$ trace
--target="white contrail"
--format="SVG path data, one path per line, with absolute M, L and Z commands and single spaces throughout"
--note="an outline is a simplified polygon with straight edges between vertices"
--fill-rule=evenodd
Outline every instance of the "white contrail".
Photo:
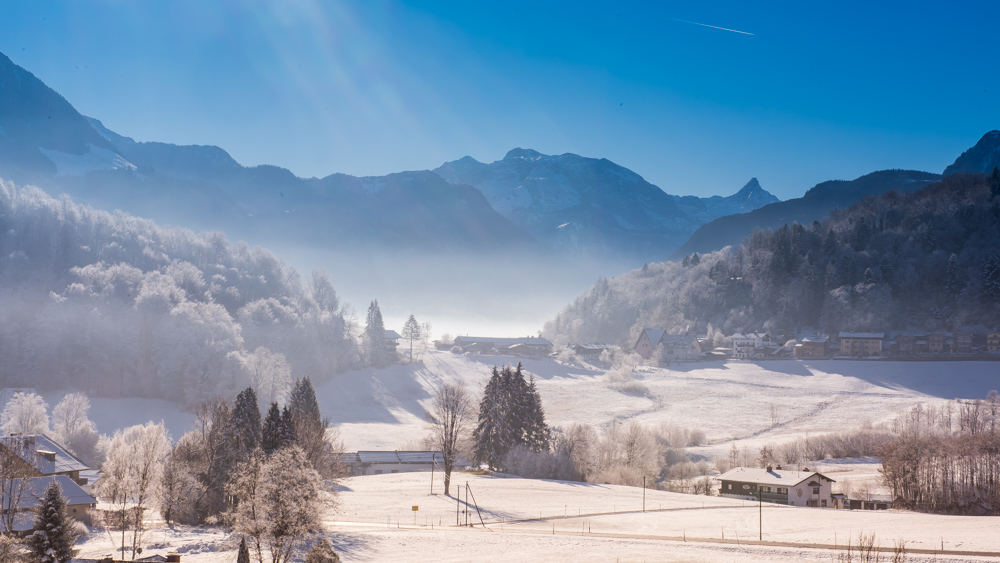
M 677 18 L 670 18 L 670 19 L 681 22 L 712 28 L 722 30 L 743 34 L 749 35 L 753 36 L 755 34 L 752 33 L 726 28 L 695 22 L 681 19 Z

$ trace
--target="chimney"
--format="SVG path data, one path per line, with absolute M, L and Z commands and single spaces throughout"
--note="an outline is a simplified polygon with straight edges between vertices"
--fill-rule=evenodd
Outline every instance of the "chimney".
M 180 563 L 181 559 L 181 555 L 176 553 L 171 553 L 167 554 L 166 559 L 167 563 Z
M 779 464 L 776 468 L 776 470 L 780 470 L 779 471 L 781 470 L 781 466 Z
M 766 472 L 770 473 L 771 471 L 772 473 L 772 466 L 768 465 L 766 468 Z

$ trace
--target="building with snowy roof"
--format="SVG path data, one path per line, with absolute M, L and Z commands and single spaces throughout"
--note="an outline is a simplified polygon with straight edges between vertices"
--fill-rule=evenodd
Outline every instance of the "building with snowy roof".
M 670 335 L 663 329 L 643 329 L 633 349 L 638 354 L 645 359 L 652 358 L 657 348 L 662 346 L 662 355 L 659 359 L 668 362 L 676 361 L 681 362 L 697 361 L 700 357 L 701 351 L 697 335 Z
M 459 347 L 464 351 L 486 353 L 503 353 L 508 352 L 522 355 L 543 356 L 551 354 L 552 350 L 552 343 L 545 338 L 537 337 L 510 338 L 490 337 L 460 336 L 455 338 L 454 345 Z
M 732 356 L 736 359 L 765 359 L 767 352 L 764 347 L 773 346 L 777 343 L 766 333 L 752 332 L 754 333 L 736 333 L 731 336 L 733 349 Z
M 6 513 L 13 511 L 15 515 L 13 523 L 15 531 L 22 532 L 31 529 L 36 519 L 34 510 L 45 496 L 45 491 L 54 479 L 60 487 L 70 516 L 78 520 L 87 521 L 88 512 L 97 506 L 97 500 L 85 491 L 74 481 L 66 475 L 54 475 L 50 476 L 28 478 L 22 493 L 11 498 L 12 491 L 22 490 L 23 479 L 12 479 L 6 487 L 0 493 L 0 508 Z
M 721 496 L 795 506 L 818 507 L 833 507 L 832 485 L 835 481 L 817 472 L 789 470 L 782 470 L 779 465 L 776 469 L 769 466 L 765 469 L 738 467 L 730 470 L 717 477 L 721 483 L 720 492 Z
M 65 475 L 81 486 L 87 485 L 87 479 L 81 476 L 81 472 L 87 472 L 91 468 L 54 440 L 44 434 L 34 435 L 14 435 L 0 437 L 0 448 L 14 455 L 9 459 L 19 459 L 30 468 L 32 473 L 38 476 Z
M 351 474 L 356 476 L 428 471 L 435 469 L 444 470 L 444 454 L 439 451 L 359 451 L 355 453 L 346 455 L 343 460 L 351 469 Z M 455 461 L 455 468 L 467 468 L 471 465 L 466 458 L 460 458 Z

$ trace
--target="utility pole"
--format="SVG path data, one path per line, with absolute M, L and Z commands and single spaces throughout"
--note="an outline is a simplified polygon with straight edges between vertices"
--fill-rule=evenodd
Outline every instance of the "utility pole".
M 643 514 L 645 511 L 645 499 L 646 493 L 645 495 L 646 487 L 646 477 L 644 474 L 643 479 L 643 491 L 642 510 Z
M 759 513 L 759 540 L 762 541 L 762 492 L 760 487 L 758 484 Z
M 434 472 L 434 469 L 436 458 L 435 452 L 432 451 L 431 478 L 431 487 L 430 494 L 433 495 Z
M 461 494 L 461 485 L 457 485 L 458 491 L 456 495 L 456 526 L 460 525 L 460 508 L 461 500 L 460 502 Z

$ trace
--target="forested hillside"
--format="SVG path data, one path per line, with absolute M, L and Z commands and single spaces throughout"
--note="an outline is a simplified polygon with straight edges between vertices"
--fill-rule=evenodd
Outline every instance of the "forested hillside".
M 921 330 L 993 330 L 1000 326 L 1000 175 L 995 170 L 992 176 L 956 174 L 915 193 L 870 196 L 847 210 L 836 210 L 825 219 L 805 226 L 795 223 L 774 230 L 756 231 L 738 246 L 705 255 L 692 254 L 679 261 L 652 264 L 610 280 L 602 279 L 545 326 L 545 336 L 561 342 L 617 342 L 631 347 L 643 327 L 661 327 L 675 333 L 706 331 L 709 324 L 727 333 L 743 330 L 763 329 L 791 338 L 797 331 L 812 328 L 831 334 L 841 330 L 880 331 L 912 327 Z
M 196 234 L 186 230 L 161 228 L 151 221 L 94 210 L 66 199 L 53 199 L 40 190 L 0 182 L 0 387 L 75 388 L 94 395 L 145 396 L 192 402 L 221 393 L 229 394 L 267 379 L 279 389 L 291 384 L 291 378 L 308 376 L 321 381 L 349 364 L 356 350 L 345 332 L 344 311 L 327 274 L 316 270 L 306 281 L 267 250 L 229 243 L 221 233 Z

